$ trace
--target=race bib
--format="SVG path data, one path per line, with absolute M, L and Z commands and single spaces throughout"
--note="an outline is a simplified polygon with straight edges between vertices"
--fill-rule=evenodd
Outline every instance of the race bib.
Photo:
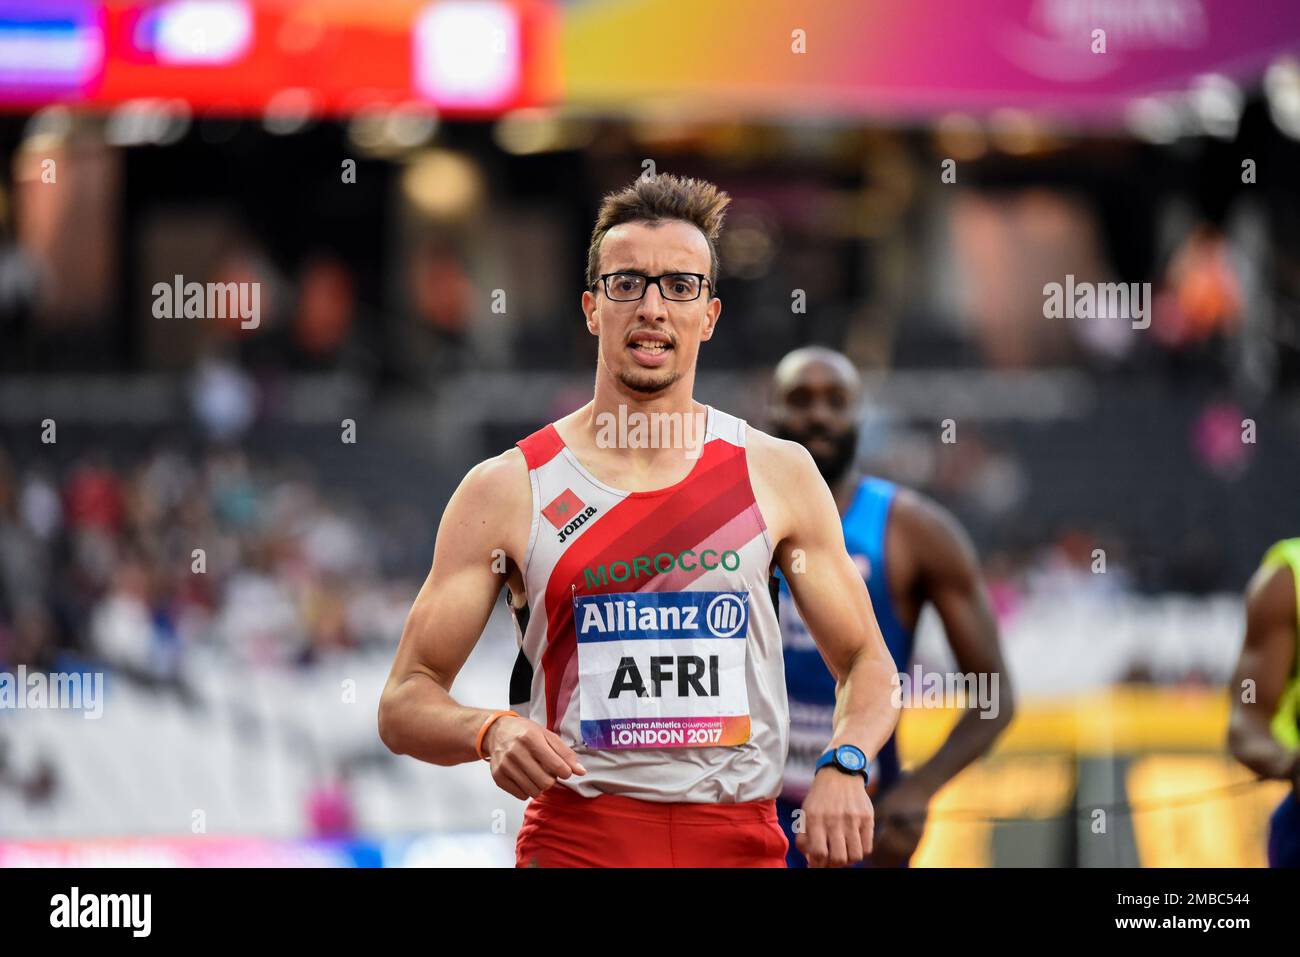
M 575 590 L 573 610 L 578 649 L 580 719 L 583 742 L 591 748 L 612 749 L 731 746 L 746 743 L 750 735 L 746 680 L 748 592 L 631 592 L 578 597 Z

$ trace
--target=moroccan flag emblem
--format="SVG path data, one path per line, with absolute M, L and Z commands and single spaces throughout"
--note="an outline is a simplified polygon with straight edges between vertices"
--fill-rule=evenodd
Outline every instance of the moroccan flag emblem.
M 562 528 L 575 518 L 585 507 L 585 503 L 580 500 L 572 490 L 566 488 L 564 492 L 542 510 L 542 514 L 558 529 Z

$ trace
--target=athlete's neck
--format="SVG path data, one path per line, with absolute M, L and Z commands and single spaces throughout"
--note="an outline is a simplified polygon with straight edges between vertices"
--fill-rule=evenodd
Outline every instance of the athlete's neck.
M 703 406 L 693 398 L 694 370 L 683 375 L 664 388 L 654 392 L 643 392 L 635 390 L 614 377 L 602 364 L 597 370 L 594 394 L 592 402 L 592 417 L 607 412 L 616 416 L 620 415 L 620 406 L 626 410 L 623 414 L 629 414 L 635 411 L 643 414 L 656 413 L 666 414 L 675 413 L 683 415 L 703 410 Z
M 847 514 L 855 496 L 860 477 L 856 469 L 850 466 L 844 473 L 832 486 L 832 491 L 841 517 Z
M 652 466 L 658 463 L 697 456 L 704 442 L 708 407 L 692 398 L 688 382 L 681 380 L 659 393 L 643 394 L 598 376 L 594 399 L 564 420 L 574 438 L 589 448 L 617 448 L 634 461 Z

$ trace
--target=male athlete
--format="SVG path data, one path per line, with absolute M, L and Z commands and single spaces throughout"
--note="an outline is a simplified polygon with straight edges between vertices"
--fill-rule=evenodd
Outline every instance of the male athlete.
M 519 866 L 784 866 L 787 846 L 775 813 L 789 733 L 781 640 L 767 585 L 773 564 L 786 569 L 797 552 L 810 572 L 793 580 L 793 598 L 836 679 L 836 713 L 822 750 L 824 765 L 803 802 L 806 824 L 798 844 L 813 864 L 839 866 L 862 860 L 872 850 L 874 813 L 866 790 L 867 768 L 893 732 L 898 717 L 890 692 L 895 668 L 873 615 L 869 593 L 845 547 L 834 501 L 808 452 L 693 399 L 697 355 L 719 320 L 717 240 L 730 197 L 707 182 L 661 174 L 605 196 L 592 236 L 582 308 L 598 349 L 594 400 L 471 470 L 452 497 L 439 525 L 432 568 L 410 612 L 379 710 L 379 733 L 389 748 L 442 766 L 485 759 L 499 788 L 529 802 L 515 848 Z M 450 695 L 453 680 L 481 635 L 503 584 L 522 633 L 510 698 L 520 714 L 462 705 Z M 646 423 L 661 430 L 680 439 L 645 443 Z M 626 422 L 640 433 L 610 436 L 610 422 Z
M 878 623 L 899 670 L 907 669 L 912 654 L 913 634 L 923 605 L 931 602 L 940 616 L 960 671 L 968 675 L 985 675 L 996 698 L 986 713 L 972 702 L 935 754 L 911 773 L 902 777 L 894 739 L 887 741 L 871 774 L 877 826 L 871 864 L 905 866 L 921 840 L 929 801 L 941 786 L 983 753 L 1012 718 L 1013 703 L 994 620 L 973 549 L 956 521 L 928 498 L 876 478 L 861 476 L 854 467 L 860 379 L 848 357 L 826 348 L 810 347 L 789 353 L 775 371 L 772 419 L 775 434 L 806 446 L 833 493 L 842 520 L 845 542 L 868 586 Z M 834 720 L 835 683 L 789 596 L 806 572 L 780 576 L 780 623 L 783 635 L 791 725 L 784 791 L 777 807 L 782 826 L 791 834 L 799 804 L 813 780 L 820 744 Z M 806 866 L 804 856 L 792 845 L 788 857 L 791 866 Z
M 1268 844 L 1268 862 L 1271 867 L 1300 868 L 1300 604 L 1300 537 L 1277 542 L 1265 555 L 1247 590 L 1245 641 L 1230 690 L 1233 695 L 1228 747 L 1236 758 L 1263 778 L 1289 780 L 1291 789 L 1271 817 Z

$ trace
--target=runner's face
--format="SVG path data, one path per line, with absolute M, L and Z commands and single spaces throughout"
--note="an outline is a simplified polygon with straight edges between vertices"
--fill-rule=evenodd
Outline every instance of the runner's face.
M 855 390 L 834 367 L 822 362 L 813 361 L 806 364 L 785 382 L 778 384 L 772 418 L 775 432 L 780 437 L 795 441 L 807 448 L 827 482 L 835 482 L 852 463 L 857 441 Z
M 582 297 L 589 330 L 599 338 L 600 364 L 626 388 L 649 396 L 661 392 L 681 378 L 694 372 L 700 342 L 710 338 L 721 309 L 720 300 L 710 297 L 711 284 L 705 283 L 698 299 L 683 302 L 664 299 L 658 285 L 648 284 L 642 299 L 625 303 L 608 299 L 602 285 Z M 710 275 L 710 255 L 707 241 L 699 229 L 685 221 L 629 222 L 608 230 L 600 247 L 600 273 L 633 272 L 653 277 L 677 271 Z

